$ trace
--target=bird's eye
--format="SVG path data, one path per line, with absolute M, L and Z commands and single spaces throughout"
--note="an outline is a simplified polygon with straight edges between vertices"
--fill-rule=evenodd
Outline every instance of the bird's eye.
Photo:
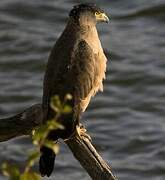
M 99 16 L 99 12 L 95 12 L 96 17 L 98 14 Z

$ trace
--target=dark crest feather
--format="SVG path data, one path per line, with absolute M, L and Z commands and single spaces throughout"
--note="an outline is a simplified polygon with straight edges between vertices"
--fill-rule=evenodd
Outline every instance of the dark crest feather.
M 93 13 L 98 11 L 99 12 L 103 12 L 103 10 L 101 10 L 98 6 L 97 8 L 96 4 L 90 3 L 86 3 L 82 4 L 79 4 L 74 6 L 72 10 L 70 11 L 69 16 L 75 17 L 76 18 L 77 17 L 78 18 L 80 13 L 85 11 L 89 11 L 93 12 Z

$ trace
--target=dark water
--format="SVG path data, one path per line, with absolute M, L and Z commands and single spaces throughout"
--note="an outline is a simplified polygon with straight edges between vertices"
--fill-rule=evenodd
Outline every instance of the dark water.
M 165 69 L 165 4 L 164 0 L 138 0 L 134 1 L 126 0 L 103 0 L 101 1 L 96 1 L 110 16 L 111 21 L 109 25 L 103 24 L 98 26 L 100 37 L 109 61 L 108 62 L 107 78 L 104 84 L 104 93 L 99 93 L 93 100 L 83 118 L 86 122 L 87 128 L 93 138 L 93 141 L 104 158 L 110 162 L 118 178 L 124 180 L 165 180 Z M 41 101 L 43 76 L 48 55 L 51 48 L 66 24 L 68 10 L 79 1 L 28 0 L 27 2 L 22 0 L 1 0 L 0 5 L 0 112 L 1 117 L 8 116 L 17 113 L 35 103 Z M 65 180 L 90 180 L 88 176 L 73 157 L 66 146 L 62 145 L 60 154 L 57 159 L 54 174 L 50 179 Z M 20 138 L 0 144 L 0 163 L 4 160 L 8 160 L 22 166 L 24 164 L 26 152 L 32 147 L 29 138 Z M 0 179 L 4 179 L 1 175 Z

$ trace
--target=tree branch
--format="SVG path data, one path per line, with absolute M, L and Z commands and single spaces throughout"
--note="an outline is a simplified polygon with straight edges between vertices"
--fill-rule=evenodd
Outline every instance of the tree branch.
M 40 125 L 41 125 L 42 117 L 42 109 L 40 104 L 35 104 L 35 105 L 16 115 L 8 118 L 0 119 L 0 142 L 9 140 L 9 139 L 20 136 L 25 135 L 29 135 L 33 129 Z
M 112 170 L 97 152 L 96 150 L 91 143 L 87 138 L 81 138 L 77 136 L 74 136 L 73 138 L 66 141 L 67 146 L 68 145 L 72 152 L 75 158 L 79 161 L 82 166 L 88 173 L 90 177 L 94 180 L 117 180 L 117 178 L 112 174 Z
M 74 136 L 74 137 L 66 141 L 66 143 L 72 152 L 75 157 L 80 163 L 82 166 L 88 173 L 93 180 L 117 180 L 113 174 L 112 173 L 111 169 L 107 164 L 101 157 L 97 152 L 89 140 L 85 138 L 81 138 L 77 136 Z M 19 136 L 26 135 L 30 135 L 32 130 L 36 128 L 37 126 L 41 125 L 42 119 L 42 109 L 40 104 L 36 104 L 22 112 L 12 117 L 1 119 L 0 120 L 0 142 L 9 140 L 10 139 Z

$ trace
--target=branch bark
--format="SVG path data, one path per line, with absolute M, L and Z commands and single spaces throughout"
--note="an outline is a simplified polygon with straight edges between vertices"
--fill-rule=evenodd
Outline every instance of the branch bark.
M 77 136 L 76 136 L 71 139 L 70 139 L 65 143 L 68 145 L 72 152 L 75 158 L 79 161 L 82 166 L 88 173 L 90 177 L 94 180 L 116 180 L 118 179 L 114 176 L 110 167 L 102 158 L 97 152 L 96 150 L 91 143 L 87 138 L 81 138 Z
M 117 180 L 117 179 L 113 174 L 110 167 L 101 157 L 97 152 L 89 140 L 85 138 L 81 138 L 77 136 L 75 136 L 70 139 L 66 141 L 66 143 L 72 152 L 75 157 L 93 180 Z M 16 115 L 8 118 L 0 119 L 0 142 L 9 140 L 9 139 L 20 136 L 26 135 L 30 135 L 32 130 L 36 128 L 37 126 L 41 125 L 43 112 L 40 104 L 35 104 L 35 105 Z
M 8 118 L 0 119 L 0 142 L 9 140 L 9 139 L 20 136 L 25 135 L 29 135 L 33 129 L 40 125 L 41 125 L 42 119 L 42 109 L 40 104 L 36 104 L 34 105 L 22 112 L 14 116 Z

